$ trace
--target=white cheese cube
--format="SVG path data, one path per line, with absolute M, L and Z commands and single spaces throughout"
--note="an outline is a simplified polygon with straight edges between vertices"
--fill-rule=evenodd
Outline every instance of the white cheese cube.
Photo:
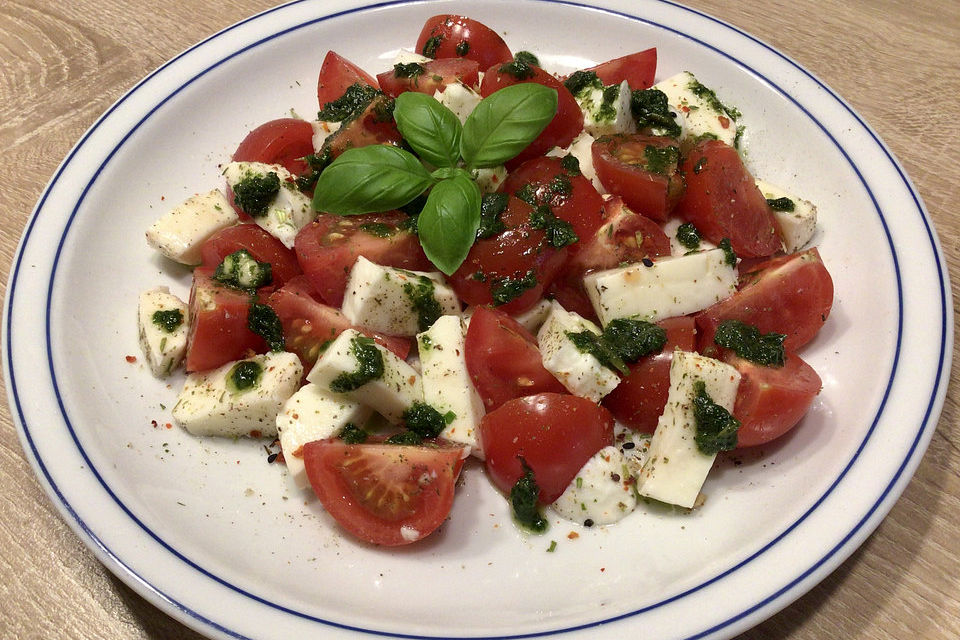
M 624 455 L 616 446 L 606 446 L 587 461 L 567 488 L 551 506 L 563 517 L 581 523 L 590 520 L 596 525 L 605 525 L 615 523 L 633 511 L 637 503 L 631 474 Z
M 736 122 L 725 112 L 713 91 L 705 87 L 689 72 L 685 71 L 655 84 L 652 88 L 660 90 L 667 95 L 669 105 L 683 114 L 684 124 L 683 139 L 712 134 L 722 141 L 733 146 L 736 140 L 737 128 Z
M 464 345 L 466 328 L 460 315 L 443 315 L 426 331 L 417 335 L 422 372 L 423 396 L 425 402 L 444 415 L 452 413 L 452 417 L 441 434 L 443 439 L 470 446 L 473 453 L 483 459 L 482 444 L 479 440 L 479 424 L 485 412 L 483 401 L 474 387 L 466 366 Z
M 189 332 L 189 314 L 188 305 L 174 295 L 164 286 L 141 293 L 139 297 L 138 316 L 140 346 L 154 375 L 162 378 L 168 376 L 182 361 L 186 352 Z M 180 322 L 168 322 L 163 314 L 171 314 L 174 321 L 179 312 Z
M 402 420 L 402 413 L 415 402 L 423 400 L 421 376 L 406 362 L 379 344 L 371 343 L 379 352 L 383 361 L 383 373 L 379 378 L 369 381 L 353 390 L 334 394 L 368 406 L 392 423 L 399 424 Z M 326 390 L 331 390 L 331 384 L 341 375 L 357 372 L 359 364 L 352 342 L 356 339 L 366 339 L 363 335 L 354 329 L 346 329 L 328 347 L 307 376 L 307 380 Z
M 482 193 L 492 193 L 498 190 L 505 180 L 507 175 L 507 171 L 504 165 L 498 165 L 498 166 L 486 168 L 476 168 L 470 170 L 470 175 L 477 184 Z
M 694 313 L 730 296 L 735 290 L 737 282 L 737 268 L 726 263 L 726 257 L 722 249 L 713 249 L 687 255 L 664 257 L 653 262 L 651 266 L 639 263 L 609 270 L 594 272 L 584 277 L 585 288 L 599 319 L 604 326 L 614 319 L 624 317 L 635 317 L 652 322 L 666 318 Z
M 676 236 L 678 228 L 686 221 L 680 218 L 672 218 L 663 224 L 663 230 L 670 240 L 671 250 L 671 255 L 676 256 L 682 256 L 694 251 L 703 251 L 716 248 L 716 245 L 705 238 L 701 237 L 699 246 L 695 249 L 690 249 L 680 243 Z
M 577 158 L 581 174 L 586 178 L 590 180 L 593 185 L 601 194 L 606 192 L 596 173 L 593 162 L 592 147 L 595 138 L 585 131 L 579 134 L 571 143 L 567 148 L 563 149 L 555 147 L 546 154 L 549 156 L 557 156 L 562 157 L 568 155 L 572 155 Z
M 793 211 L 785 211 L 771 210 L 779 226 L 784 250 L 788 255 L 799 250 L 809 242 L 815 233 L 817 221 L 817 209 L 811 202 L 796 197 L 776 186 L 762 180 L 756 180 L 757 186 L 766 198 L 772 200 L 786 198 L 792 201 L 794 207 Z
M 243 360 L 230 362 L 215 370 L 189 374 L 172 412 L 176 421 L 194 435 L 234 437 L 257 434 L 264 437 L 277 436 L 277 417 L 283 405 L 299 386 L 303 368 L 297 355 L 287 352 L 273 352 Z M 253 385 L 239 390 L 235 380 L 238 367 L 251 367 L 255 373 Z
M 702 380 L 705 384 L 706 392 L 714 402 L 729 411 L 733 409 L 741 376 L 735 368 L 727 364 L 698 354 L 675 350 L 670 370 L 670 385 L 667 402 L 651 441 L 647 459 L 637 478 L 637 489 L 640 495 L 692 509 L 716 455 L 701 453 L 695 441 L 697 425 L 693 407 L 695 381 Z
M 596 86 L 585 87 L 575 97 L 584 115 L 584 131 L 596 137 L 613 134 L 624 134 L 636 132 L 636 123 L 632 115 L 630 106 L 631 92 L 626 79 L 619 85 L 612 85 L 608 87 Z
M 312 143 L 315 153 L 320 153 L 323 149 L 323 147 L 328 138 L 341 129 L 342 123 L 338 122 L 314 121 L 311 124 L 314 132 L 313 134 Z
M 422 325 L 427 319 L 421 320 L 421 311 L 428 312 L 430 305 L 442 315 L 460 315 L 460 303 L 454 291 L 439 272 L 418 272 L 377 265 L 361 255 L 354 264 L 348 279 L 342 307 L 342 311 L 352 324 L 383 333 L 400 336 L 412 336 L 430 327 Z
M 196 265 L 201 262 L 200 250 L 204 242 L 215 233 L 238 222 L 239 218 L 223 194 L 218 190 L 213 190 L 207 193 L 192 196 L 153 223 L 146 233 L 147 243 L 167 257 L 182 264 Z
M 443 91 L 437 90 L 433 95 L 434 98 L 453 112 L 463 124 L 482 99 L 482 96 L 471 88 L 458 81 L 454 83 L 447 85 Z
M 559 380 L 570 393 L 598 402 L 620 384 L 620 377 L 613 371 L 600 363 L 593 355 L 579 350 L 567 333 L 579 333 L 587 330 L 599 336 L 600 330 L 596 325 L 573 312 L 566 311 L 554 300 L 550 313 L 540 329 L 537 336 L 542 358 L 543 366 Z
M 548 317 L 553 307 L 552 301 L 545 299 L 541 299 L 531 308 L 519 314 L 512 316 L 518 323 L 531 333 L 535 335 Z
M 415 63 L 422 64 L 433 61 L 433 59 L 406 49 L 399 49 L 390 67 L 400 64 L 406 64 Z
M 226 165 L 223 173 L 232 190 L 244 179 L 257 175 L 262 176 L 275 172 L 280 180 L 280 189 L 270 204 L 265 214 L 254 217 L 254 221 L 265 230 L 278 239 L 289 249 L 293 249 L 296 236 L 301 229 L 315 219 L 317 213 L 313 210 L 311 200 L 296 188 L 294 176 L 282 166 L 253 162 L 232 162 Z
M 276 419 L 276 425 L 285 463 L 297 487 L 304 490 L 310 486 L 306 475 L 302 451 L 304 445 L 312 441 L 336 437 L 349 422 L 361 427 L 373 412 L 370 408 L 324 389 L 315 384 L 307 384 L 301 388 L 286 401 Z

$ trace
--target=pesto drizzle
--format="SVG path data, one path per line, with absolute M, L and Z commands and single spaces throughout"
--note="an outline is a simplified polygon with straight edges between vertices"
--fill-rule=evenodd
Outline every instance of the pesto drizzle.
M 535 533 L 544 533 L 548 527 L 548 522 L 541 512 L 538 505 L 539 488 L 533 471 L 521 457 L 521 462 L 524 474 L 512 487 L 510 493 L 510 499 L 515 520 L 523 527 Z
M 403 284 L 403 291 L 410 301 L 412 308 L 418 313 L 418 327 L 421 332 L 430 328 L 443 313 L 440 305 L 435 296 L 435 286 L 432 280 L 425 276 L 418 276 L 417 283 L 407 282 Z
M 362 336 L 351 339 L 351 349 L 357 362 L 357 369 L 353 372 L 344 372 L 337 376 L 330 384 L 330 389 L 337 393 L 343 393 L 354 390 L 373 380 L 381 378 L 384 373 L 384 366 L 383 357 L 372 338 Z
M 184 318 L 182 311 L 179 309 L 167 309 L 165 310 L 157 310 L 152 314 L 151 319 L 153 323 L 167 333 L 172 333 L 182 325 Z
M 773 332 L 762 335 L 756 326 L 737 320 L 725 320 L 718 326 L 715 334 L 714 341 L 719 346 L 733 350 L 740 357 L 763 366 L 780 367 L 785 364 L 785 351 L 783 343 L 787 335 Z
M 712 455 L 722 451 L 733 450 L 737 444 L 737 431 L 740 426 L 740 422 L 721 406 L 716 404 L 706 391 L 706 383 L 702 380 L 696 380 L 694 384 L 694 392 L 693 407 L 696 424 L 695 442 L 699 450 L 706 455 Z

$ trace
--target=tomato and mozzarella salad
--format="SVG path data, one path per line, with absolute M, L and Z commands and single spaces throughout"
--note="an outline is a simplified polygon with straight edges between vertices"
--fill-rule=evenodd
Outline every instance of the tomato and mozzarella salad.
M 543 531 L 552 513 L 589 527 L 615 523 L 648 499 L 692 509 L 702 503 L 701 488 L 719 452 L 771 442 L 798 424 L 821 388 L 820 377 L 798 354 L 826 321 L 833 299 L 832 281 L 815 247 L 816 209 L 812 204 L 750 174 L 739 152 L 741 116 L 689 71 L 657 81 L 657 49 L 642 50 L 563 77 L 550 72 L 529 52 L 514 53 L 494 30 L 468 17 L 441 14 L 426 21 L 412 51 L 401 50 L 392 68 L 373 75 L 330 50 L 318 73 L 318 119 L 280 118 L 249 131 L 222 169 L 225 185 L 190 198 L 157 220 L 146 232 L 148 243 L 169 259 L 193 267 L 193 283 L 186 303 L 161 285 L 140 295 L 138 319 L 142 349 L 155 376 L 168 377 L 183 366 L 186 378 L 172 413 L 177 423 L 194 435 L 276 439 L 296 486 L 313 492 L 343 529 L 369 544 L 400 545 L 423 539 L 448 518 L 461 472 L 471 455 L 506 498 L 518 524 Z

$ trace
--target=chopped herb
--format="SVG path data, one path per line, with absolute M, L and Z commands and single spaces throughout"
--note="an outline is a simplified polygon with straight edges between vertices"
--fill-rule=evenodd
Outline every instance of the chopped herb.
M 795 209 L 795 204 L 793 200 L 787 197 L 783 197 L 775 199 L 766 199 L 767 204 L 772 210 L 780 212 L 793 212 Z
M 232 367 L 227 375 L 227 385 L 229 390 L 235 394 L 244 392 L 258 385 L 262 376 L 263 368 L 258 362 L 250 360 L 245 360 L 239 362 Z
M 260 287 L 270 284 L 272 280 L 272 268 L 270 262 L 259 262 L 245 249 L 240 249 L 224 257 L 212 276 L 214 280 L 228 286 L 247 291 L 252 291 Z
M 785 351 L 783 345 L 786 335 L 774 332 L 762 334 L 756 326 L 737 320 L 724 320 L 717 328 L 714 339 L 715 343 L 722 347 L 731 349 L 740 357 L 762 365 L 777 367 L 783 366 L 785 362 Z
M 264 339 L 271 351 L 278 352 L 285 350 L 285 344 L 282 324 L 273 308 L 267 305 L 252 301 L 249 307 L 247 325 L 250 330 Z
M 698 449 L 706 455 L 712 455 L 722 451 L 733 450 L 737 444 L 737 431 L 741 423 L 724 408 L 716 404 L 706 391 L 706 383 L 702 380 L 696 380 L 694 384 L 694 393 L 693 406 L 696 423 L 695 441 Z
M 438 34 L 427 39 L 423 46 L 422 53 L 425 57 L 434 58 L 443 38 L 443 34 Z
M 430 351 L 433 347 L 433 342 L 429 334 L 420 334 L 418 338 L 419 347 L 421 351 Z
M 586 89 L 591 88 L 601 89 L 603 86 L 602 82 L 594 71 L 576 71 L 567 78 L 564 82 L 564 86 L 575 96 L 577 96 Z
M 457 416 L 455 412 L 450 410 L 443 414 L 443 419 L 445 423 L 449 425 L 455 420 Z
M 181 326 L 184 320 L 183 312 L 179 309 L 168 309 L 166 310 L 157 310 L 152 314 L 151 319 L 153 323 L 167 333 L 171 333 Z
M 679 159 L 679 148 L 675 146 L 658 147 L 653 145 L 647 145 L 644 150 L 644 154 L 646 159 L 646 168 L 649 172 L 665 175 L 675 167 Z
M 403 290 L 410 302 L 412 307 L 418 314 L 418 327 L 420 331 L 426 331 L 444 312 L 435 297 L 435 286 L 433 281 L 425 276 L 418 276 L 416 284 L 409 282 L 404 283 Z
M 360 225 L 359 228 L 362 231 L 379 238 L 388 238 L 397 233 L 397 228 L 382 222 L 368 222 Z
M 422 444 L 423 438 L 414 431 L 406 430 L 397 433 L 387 438 L 384 442 L 385 444 L 398 445 L 414 446 Z
M 540 66 L 538 58 L 532 53 L 528 51 L 518 51 L 514 56 L 514 60 L 532 66 Z
M 329 122 L 345 122 L 355 119 L 365 110 L 378 95 L 383 95 L 380 91 L 362 82 L 358 82 L 349 86 L 341 97 L 331 102 L 325 103 L 318 113 L 317 120 Z
M 535 533 L 542 533 L 548 529 L 548 522 L 543 516 L 538 505 L 539 488 L 537 484 L 533 470 L 527 465 L 526 461 L 521 458 L 521 463 L 525 474 L 519 479 L 511 489 L 510 496 L 514 517 L 519 524 Z
M 341 431 L 338 437 L 347 444 L 360 444 L 365 442 L 368 438 L 368 434 L 365 430 L 351 422 L 348 422 Z
M 676 237 L 679 243 L 687 249 L 694 250 L 700 246 L 701 238 L 700 234 L 696 227 L 691 223 L 687 222 L 682 224 L 677 228 Z
M 425 73 L 425 67 L 421 64 L 414 62 L 403 64 L 394 64 L 394 74 L 395 78 L 416 78 L 424 73 Z
M 730 119 L 735 121 L 739 119 L 742 115 L 738 109 L 723 104 L 716 95 L 714 91 L 706 87 L 695 79 L 691 79 L 688 88 L 693 94 L 707 102 L 713 110 L 719 113 L 725 113 Z
M 254 218 L 260 217 L 267 214 L 270 204 L 279 192 L 281 186 L 279 178 L 276 172 L 272 171 L 264 175 L 249 172 L 243 179 L 232 187 L 234 195 L 234 203 L 244 212 Z
M 739 149 L 741 144 L 743 135 L 746 127 L 742 125 L 738 125 L 736 131 L 734 142 L 734 148 Z
M 533 228 L 544 230 L 548 244 L 557 249 L 576 243 L 579 239 L 571 223 L 555 216 L 548 206 L 540 205 L 533 210 L 530 215 L 530 223 Z
M 533 270 L 529 270 L 520 278 L 507 277 L 495 279 L 491 290 L 494 306 L 498 306 L 506 304 L 522 295 L 524 291 L 534 288 L 537 284 L 536 274 Z
M 582 174 L 578 157 L 571 154 L 568 154 L 561 159 L 561 165 L 568 175 L 572 177 L 577 176 Z
M 723 250 L 725 257 L 725 263 L 732 267 L 735 267 L 737 263 L 737 256 L 733 249 L 729 238 L 723 238 L 718 246 Z
M 383 357 L 372 338 L 362 336 L 351 339 L 351 349 L 357 362 L 357 369 L 353 372 L 344 372 L 337 376 L 330 384 L 330 389 L 335 392 L 342 393 L 354 390 L 373 380 L 383 377 L 384 369 Z
M 634 90 L 631 94 L 631 113 L 637 124 L 637 128 L 641 130 L 648 129 L 673 137 L 679 137 L 682 132 L 680 125 L 676 122 L 674 114 L 671 110 L 666 93 L 653 88 L 644 90 Z
M 439 436 L 447 424 L 443 415 L 430 405 L 422 402 L 414 402 L 410 407 L 403 412 L 402 417 L 407 428 L 417 434 L 422 438 L 433 438 Z
M 470 49 L 470 43 L 466 41 L 462 41 L 456 45 L 455 50 L 457 55 L 461 57 L 465 56 L 469 53 Z
M 507 74 L 512 76 L 517 80 L 526 80 L 535 76 L 535 73 L 528 63 L 516 59 L 508 63 L 503 64 L 498 68 L 498 72 L 502 74 Z
M 506 193 L 498 192 L 483 194 L 481 204 L 481 219 L 477 234 L 477 239 L 485 239 L 498 235 L 507 229 L 501 218 L 501 216 L 508 206 L 509 197 Z
M 550 544 L 546 551 L 550 553 L 554 552 L 557 547 L 557 543 L 554 539 Z

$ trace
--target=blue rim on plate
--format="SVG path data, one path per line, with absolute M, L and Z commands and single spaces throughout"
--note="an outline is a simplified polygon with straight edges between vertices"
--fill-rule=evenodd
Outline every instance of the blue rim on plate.
M 757 603 L 717 624 L 687 637 L 704 638 L 724 630 L 781 599 L 819 571 L 837 566 L 853 549 L 850 544 L 866 536 L 890 507 L 916 465 L 937 422 L 945 391 L 944 372 L 949 370 L 951 331 L 947 281 L 938 242 L 918 195 L 892 154 L 863 120 L 836 94 L 806 70 L 782 54 L 748 34 L 707 15 L 664 0 L 658 2 L 687 11 L 732 30 L 779 57 L 820 88 L 862 126 L 883 153 L 911 195 L 935 258 L 940 298 L 940 342 L 934 382 L 914 440 L 873 506 L 820 560 Z M 312 0 L 297 0 L 242 21 L 195 45 L 147 76 L 112 106 L 84 135 L 64 161 L 45 190 L 26 229 L 11 274 L 5 309 L 4 360 L 11 406 L 15 408 L 21 436 L 38 473 L 68 521 L 108 565 L 138 591 L 166 603 L 169 608 L 204 628 L 235 638 L 248 637 L 209 619 L 150 583 L 94 533 L 61 490 L 35 444 L 35 430 L 26 420 L 10 351 L 14 338 L 11 324 L 25 252 L 48 197 L 71 162 L 95 131 L 109 121 L 110 116 L 146 83 L 182 57 L 248 23 L 285 8 Z M 195 563 L 146 526 L 116 495 L 85 452 L 62 400 L 53 361 L 50 308 L 59 258 L 81 204 L 112 158 L 142 124 L 183 89 L 232 58 L 269 41 L 312 24 L 356 12 L 414 2 L 384 2 L 338 12 L 295 25 L 239 48 L 201 71 L 153 106 L 123 137 L 92 174 L 70 214 L 60 238 L 46 294 L 45 319 L 47 366 L 62 418 L 88 468 L 112 500 L 138 526 L 177 559 L 203 575 L 248 598 L 291 615 L 344 629 L 398 637 L 422 637 L 408 634 L 374 631 L 319 618 L 277 604 L 240 588 Z M 697 586 L 637 610 L 597 622 L 534 633 L 499 637 L 533 637 L 589 628 L 601 624 L 634 616 L 683 598 L 741 569 L 787 536 L 821 505 L 846 475 L 868 443 L 885 408 L 900 363 L 903 322 L 903 302 L 900 261 L 881 207 L 854 160 L 821 122 L 785 90 L 745 62 L 716 47 L 666 25 L 614 10 L 560 0 L 539 0 L 548 3 L 590 8 L 655 26 L 694 41 L 765 80 L 813 121 L 842 154 L 867 191 L 885 232 L 896 275 L 898 305 L 896 351 L 883 398 L 857 451 L 825 492 L 804 514 L 755 553 Z

